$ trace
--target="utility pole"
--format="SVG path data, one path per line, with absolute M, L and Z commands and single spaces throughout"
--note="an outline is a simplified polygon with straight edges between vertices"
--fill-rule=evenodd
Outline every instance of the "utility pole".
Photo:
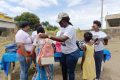
M 103 28 L 103 6 L 104 0 L 101 0 L 101 28 Z

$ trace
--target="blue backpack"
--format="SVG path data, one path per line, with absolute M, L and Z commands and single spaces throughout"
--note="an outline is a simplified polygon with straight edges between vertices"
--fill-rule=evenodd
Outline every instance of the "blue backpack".
M 9 44 L 5 46 L 5 51 L 8 52 L 16 52 L 17 50 L 17 44 L 15 43 L 11 43 L 13 44 Z

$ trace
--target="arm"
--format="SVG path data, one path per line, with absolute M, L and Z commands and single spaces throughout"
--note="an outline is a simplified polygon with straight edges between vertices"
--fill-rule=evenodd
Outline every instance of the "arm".
M 55 37 L 51 36 L 51 37 L 48 38 L 51 39 L 55 41 L 62 42 L 64 42 L 68 39 L 70 38 L 66 36 L 60 37 Z
M 104 31 L 103 33 L 102 36 L 103 34 L 102 41 L 104 45 L 107 45 L 108 43 L 109 38 L 110 40 L 110 36 L 108 36 Z
M 83 64 L 85 59 L 86 53 L 86 46 L 83 46 L 83 55 L 81 63 L 81 69 L 83 69 Z
M 34 59 L 36 59 L 36 55 L 35 50 L 36 46 L 33 45 L 32 48 L 31 53 L 32 59 L 34 63 L 34 65 L 36 60 Z M 35 66 L 36 66 L 37 65 L 35 65 Z
M 107 36 L 108 37 L 101 38 L 97 39 L 99 38 L 95 39 L 94 43 L 95 41 L 95 44 L 99 44 L 100 42 L 100 41 L 105 45 L 109 44 L 108 43 L 109 37 Z
M 70 38 L 66 36 L 64 36 L 61 37 L 60 35 L 59 37 L 49 36 L 46 34 L 40 34 L 38 35 L 42 38 L 48 38 L 52 40 L 60 42 L 64 42 Z
M 108 38 L 104 38 L 103 40 L 103 44 L 106 45 L 108 45 Z
M 20 52 L 23 53 L 23 56 L 31 56 L 29 55 L 28 55 L 25 49 L 24 43 L 17 43 L 18 48 L 22 51 Z
M 98 39 L 99 43 L 101 40 L 104 45 L 108 45 L 108 40 L 111 38 L 108 36 L 103 38 Z M 97 41 L 96 40 L 96 42 L 97 42 Z
M 32 50 L 31 51 L 31 55 L 35 53 L 35 49 L 38 43 L 37 44 L 38 40 L 37 38 L 40 36 L 37 35 L 33 42 Z
M 35 53 L 35 48 L 37 47 L 33 45 L 32 47 L 31 54 L 31 55 Z
M 42 33 L 39 34 L 41 38 L 47 38 L 51 39 L 55 41 L 62 42 L 64 42 L 69 39 L 73 38 L 74 34 L 75 36 L 75 31 L 73 27 L 68 27 L 68 28 L 64 33 L 62 36 L 57 37 L 49 36 L 45 34 L 40 34 Z

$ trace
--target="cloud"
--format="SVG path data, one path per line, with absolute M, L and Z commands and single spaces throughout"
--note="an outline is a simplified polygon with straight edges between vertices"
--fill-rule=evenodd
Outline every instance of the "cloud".
M 71 7 L 81 4 L 83 0 L 68 0 L 68 7 Z
M 52 5 L 58 5 L 58 1 L 56 0 L 33 0 L 35 1 L 31 0 L 23 0 L 19 3 L 20 5 L 32 10 L 36 10 L 40 8 L 41 7 L 48 7 Z
M 58 5 L 58 1 L 56 0 L 46 0 L 46 2 L 50 2 L 51 4 Z
M 44 15 L 44 14 L 38 16 L 40 16 L 40 20 L 41 22 L 47 21 L 50 22 L 50 24 L 59 26 L 56 21 L 57 20 L 57 15 L 59 14 L 55 13 L 54 14 L 47 14 L 47 16 Z M 44 15 L 44 16 L 43 16 Z
M 58 13 L 61 12 L 66 12 L 70 15 L 71 19 L 71 21 L 75 27 L 79 27 L 81 29 L 90 29 L 92 24 L 93 20 L 97 20 L 96 19 L 100 20 L 101 16 L 101 0 L 70 0 L 39 0 L 0 0 L 0 12 L 3 12 L 10 15 L 15 16 L 27 11 L 27 12 L 31 12 L 37 14 L 35 15 L 39 15 L 41 21 L 48 21 L 52 24 L 54 25 L 58 25 L 56 21 Z M 104 0 L 104 19 L 107 14 L 113 14 L 120 13 L 120 9 L 119 4 L 120 6 L 120 0 L 116 1 L 112 0 Z M 105 27 L 105 19 L 104 21 L 104 29 Z
M 7 9 L 12 6 L 10 5 L 6 2 L 2 0 L 1 2 L 0 0 L 0 8 Z
M 93 10 L 94 9 L 97 7 L 94 8 L 86 8 L 83 10 L 78 10 L 70 9 L 66 9 L 62 12 L 67 12 L 69 14 L 71 21 L 73 24 L 75 28 L 80 28 L 82 30 L 87 29 L 91 29 L 92 24 L 93 20 L 98 20 L 96 19 L 100 20 L 99 8 L 97 8 L 97 9 L 94 13 Z M 59 11 L 58 13 L 50 14 L 47 15 L 47 17 L 42 17 L 44 16 L 39 17 L 41 18 L 41 21 L 49 21 L 50 23 L 50 24 L 59 26 L 57 22 L 56 22 Z M 89 11 L 89 15 L 88 13 Z
M 66 12 L 70 15 L 71 21 L 76 29 L 77 28 L 79 27 L 81 30 L 87 29 L 91 29 L 92 24 L 93 20 L 100 20 L 101 14 L 100 16 L 101 7 L 100 6 L 91 4 L 91 5 L 86 6 L 86 5 L 81 6 L 79 5 L 74 8 L 68 7 L 70 8 L 66 8 L 62 11 L 60 12 Z M 56 22 L 57 17 L 58 13 L 52 15 L 50 14 L 46 15 L 49 17 L 46 18 L 45 19 L 49 21 L 50 21 L 50 23 L 57 25 L 58 25 Z M 42 19 L 43 21 L 44 19 L 45 18 Z
M 34 0 L 36 1 L 30 0 L 21 0 L 23 1 L 19 0 L 5 0 L 7 1 L 3 0 L 0 0 L 0 6 L 1 4 L 0 8 L 0 12 L 3 12 L 7 14 L 8 12 L 10 16 L 13 16 L 21 14 L 23 12 L 33 12 L 33 13 L 38 11 L 36 10 L 38 10 L 43 7 L 49 7 L 53 5 L 57 5 L 56 6 L 58 5 L 58 1 L 56 0 Z
M 31 12 L 31 11 L 25 8 L 21 7 L 12 7 L 14 8 L 10 8 L 9 11 L 11 11 L 15 16 L 15 14 L 19 15 L 24 12 Z
M 120 0 L 116 1 L 112 0 L 105 0 L 104 3 L 105 4 L 104 7 L 104 12 L 107 14 L 113 14 L 120 13 Z
M 15 3 L 21 1 L 19 0 L 5 0 L 7 1 Z
M 86 29 L 90 29 L 92 24 L 93 20 L 100 20 L 100 7 L 98 6 L 88 5 L 90 6 L 85 7 L 87 6 L 77 6 L 77 9 L 71 8 L 66 9 L 65 11 L 70 15 L 71 21 L 75 27 L 79 27 L 81 30 Z M 93 7 L 90 7 L 91 6 Z
M 11 16 L 15 16 L 20 14 L 24 12 L 30 12 L 30 10 L 26 8 L 18 6 L 16 6 L 16 7 L 11 5 L 4 1 L 0 1 L 0 6 L 1 4 L 0 11 L 1 12 L 3 12 L 7 14 Z M 8 14 L 8 13 L 9 13 L 10 14 Z
M 69 9 L 68 7 L 67 10 L 65 10 L 71 17 L 71 23 L 72 21 L 75 27 L 79 27 L 81 29 L 90 29 L 92 25 L 93 20 L 101 20 L 101 1 L 98 1 L 94 0 L 89 3 L 85 5 L 81 5 L 78 3 L 76 3 L 75 8 L 72 8 L 72 5 Z M 104 0 L 104 5 L 103 20 L 104 20 L 103 23 L 103 28 L 106 28 L 105 16 L 108 14 L 113 14 L 120 13 L 120 9 L 119 4 L 120 6 L 120 1 L 116 1 L 116 2 L 113 0 Z M 82 3 L 82 0 L 81 1 Z

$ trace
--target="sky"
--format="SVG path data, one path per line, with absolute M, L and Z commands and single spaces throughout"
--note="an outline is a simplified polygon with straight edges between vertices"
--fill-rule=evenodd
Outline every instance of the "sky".
M 89 29 L 91 29 L 92 23 L 95 20 L 100 20 L 101 16 L 101 0 L 0 0 L 0 12 L 6 13 L 8 15 L 12 17 L 18 16 L 19 15 L 24 12 L 30 12 L 35 14 L 39 17 L 41 22 L 45 21 L 49 21 L 50 23 L 50 24 L 54 25 L 59 26 L 57 22 L 56 23 L 57 17 L 57 16 L 60 12 L 64 12 L 68 13 L 71 19 L 71 21 L 75 28 L 78 28 L 82 30 Z M 120 13 L 120 0 L 104 0 L 104 5 L 103 18 L 104 20 L 106 15 L 107 15 Z M 107 28 L 105 26 L 105 19 L 103 23 L 103 28 Z

